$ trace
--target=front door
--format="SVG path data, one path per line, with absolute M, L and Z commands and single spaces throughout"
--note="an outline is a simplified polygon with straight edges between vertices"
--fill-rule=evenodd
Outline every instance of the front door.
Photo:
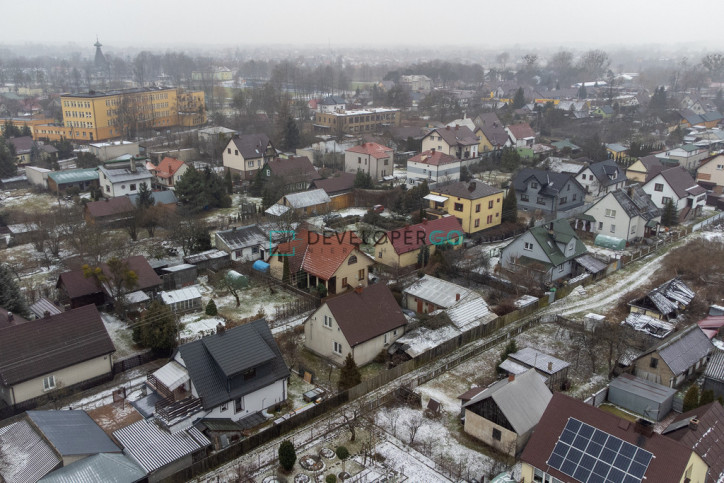
M 421 299 L 417 299 L 417 308 L 416 312 L 419 313 L 423 313 L 423 302 Z
M 332 276 L 328 281 L 328 295 L 332 295 L 336 294 L 336 276 Z

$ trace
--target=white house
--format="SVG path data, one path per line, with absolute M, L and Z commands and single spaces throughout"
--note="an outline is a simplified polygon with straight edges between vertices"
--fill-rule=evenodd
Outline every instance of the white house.
M 222 156 L 223 166 L 234 174 L 238 174 L 243 179 L 252 179 L 267 161 L 273 159 L 276 155 L 276 150 L 266 134 L 248 134 L 246 135 L 234 136 L 229 142 L 223 152 Z
M 141 184 L 146 184 L 147 189 L 151 190 L 153 176 L 146 167 L 136 163 L 135 159 L 131 158 L 129 163 L 110 163 L 99 166 L 99 181 L 101 190 L 104 197 L 110 198 L 140 193 Z
M 232 261 L 241 260 L 246 261 L 265 260 L 268 258 L 271 245 L 270 239 L 256 224 L 243 227 L 234 227 L 228 230 L 215 232 L 215 247 L 230 254 Z
M 372 142 L 367 142 L 360 145 L 349 148 L 345 153 L 345 172 L 356 174 L 359 170 L 369 174 L 373 181 L 380 180 L 388 176 L 392 176 L 394 169 L 394 150 L 385 146 Z
M 619 167 L 615 161 L 609 159 L 599 162 L 593 163 L 585 167 L 576 175 L 576 179 L 586 190 L 586 198 L 597 199 L 612 191 L 618 190 L 624 186 L 627 180 L 625 170 Z
M 685 144 L 675 148 L 655 155 L 658 157 L 664 159 L 672 159 L 677 160 L 680 164 L 682 166 L 688 170 L 695 170 L 701 161 L 707 157 L 709 153 L 707 148 L 702 146 L 698 146 L 694 144 Z
M 343 98 L 336 96 L 329 96 L 319 101 L 317 105 L 320 113 L 330 113 L 335 112 L 339 110 L 344 111 L 346 108 L 346 102 Z
M 110 142 L 92 143 L 88 144 L 89 151 L 97 157 L 103 162 L 121 157 L 122 155 L 138 156 L 140 152 L 138 142 L 126 141 L 108 141 Z
M 676 208 L 680 221 L 698 216 L 706 202 L 706 190 L 697 184 L 690 174 L 681 166 L 663 170 L 643 185 L 643 189 L 651 198 L 655 205 L 662 210 L 670 199 Z
M 596 220 L 589 223 L 580 219 L 576 219 L 577 230 L 580 223 L 583 230 L 627 240 L 639 239 L 655 233 L 660 222 L 661 212 L 648 195 L 639 185 L 632 185 L 627 188 L 614 191 L 607 194 L 584 213 L 592 217 Z
M 436 183 L 442 181 L 460 181 L 461 160 L 455 157 L 433 149 L 432 150 L 424 151 L 408 159 L 407 164 L 407 183 L 412 185 L 425 181 L 429 183 Z
M 166 157 L 151 171 L 157 184 L 165 188 L 173 188 L 178 182 L 188 169 L 188 165 L 179 159 Z
M 171 308 L 173 312 L 178 313 L 192 312 L 201 310 L 202 306 L 201 299 L 201 294 L 197 285 L 184 287 L 175 290 L 163 291 L 160 294 L 163 303 Z

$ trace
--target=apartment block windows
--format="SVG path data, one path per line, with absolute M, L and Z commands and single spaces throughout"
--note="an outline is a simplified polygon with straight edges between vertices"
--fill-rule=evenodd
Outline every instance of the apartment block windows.
M 462 212 L 463 210 L 463 204 L 461 203 L 455 203 L 454 206 L 454 211 Z

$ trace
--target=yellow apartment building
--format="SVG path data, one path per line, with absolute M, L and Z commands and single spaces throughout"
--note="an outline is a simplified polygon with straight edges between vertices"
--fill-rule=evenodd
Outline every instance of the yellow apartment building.
M 354 133 L 375 132 L 380 130 L 385 127 L 396 126 L 400 125 L 400 110 L 392 108 L 372 108 L 360 110 L 343 110 L 332 112 L 323 112 L 315 113 L 314 125 L 318 130 L 335 132 Z
M 465 233 L 472 234 L 501 224 L 504 191 L 500 189 L 492 187 L 478 180 L 468 182 L 456 182 L 440 188 L 432 189 L 426 197 L 430 202 L 430 208 L 434 211 L 446 213 L 456 217 L 459 221 Z

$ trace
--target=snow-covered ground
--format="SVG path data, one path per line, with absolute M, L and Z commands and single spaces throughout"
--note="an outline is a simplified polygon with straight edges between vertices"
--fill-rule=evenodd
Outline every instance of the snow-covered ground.
M 216 333 L 216 329 L 219 323 L 220 324 L 225 327 L 225 320 L 220 317 L 213 317 L 204 315 L 203 313 L 186 314 L 179 319 L 183 327 L 180 334 L 181 343 L 191 342 L 192 341 L 208 335 Z
M 129 325 L 111 314 L 105 313 L 101 313 L 101 317 L 114 345 L 117 350 L 113 357 L 117 360 L 124 359 L 138 353 L 145 352 L 146 349 L 137 346 L 132 339 L 132 330 Z

